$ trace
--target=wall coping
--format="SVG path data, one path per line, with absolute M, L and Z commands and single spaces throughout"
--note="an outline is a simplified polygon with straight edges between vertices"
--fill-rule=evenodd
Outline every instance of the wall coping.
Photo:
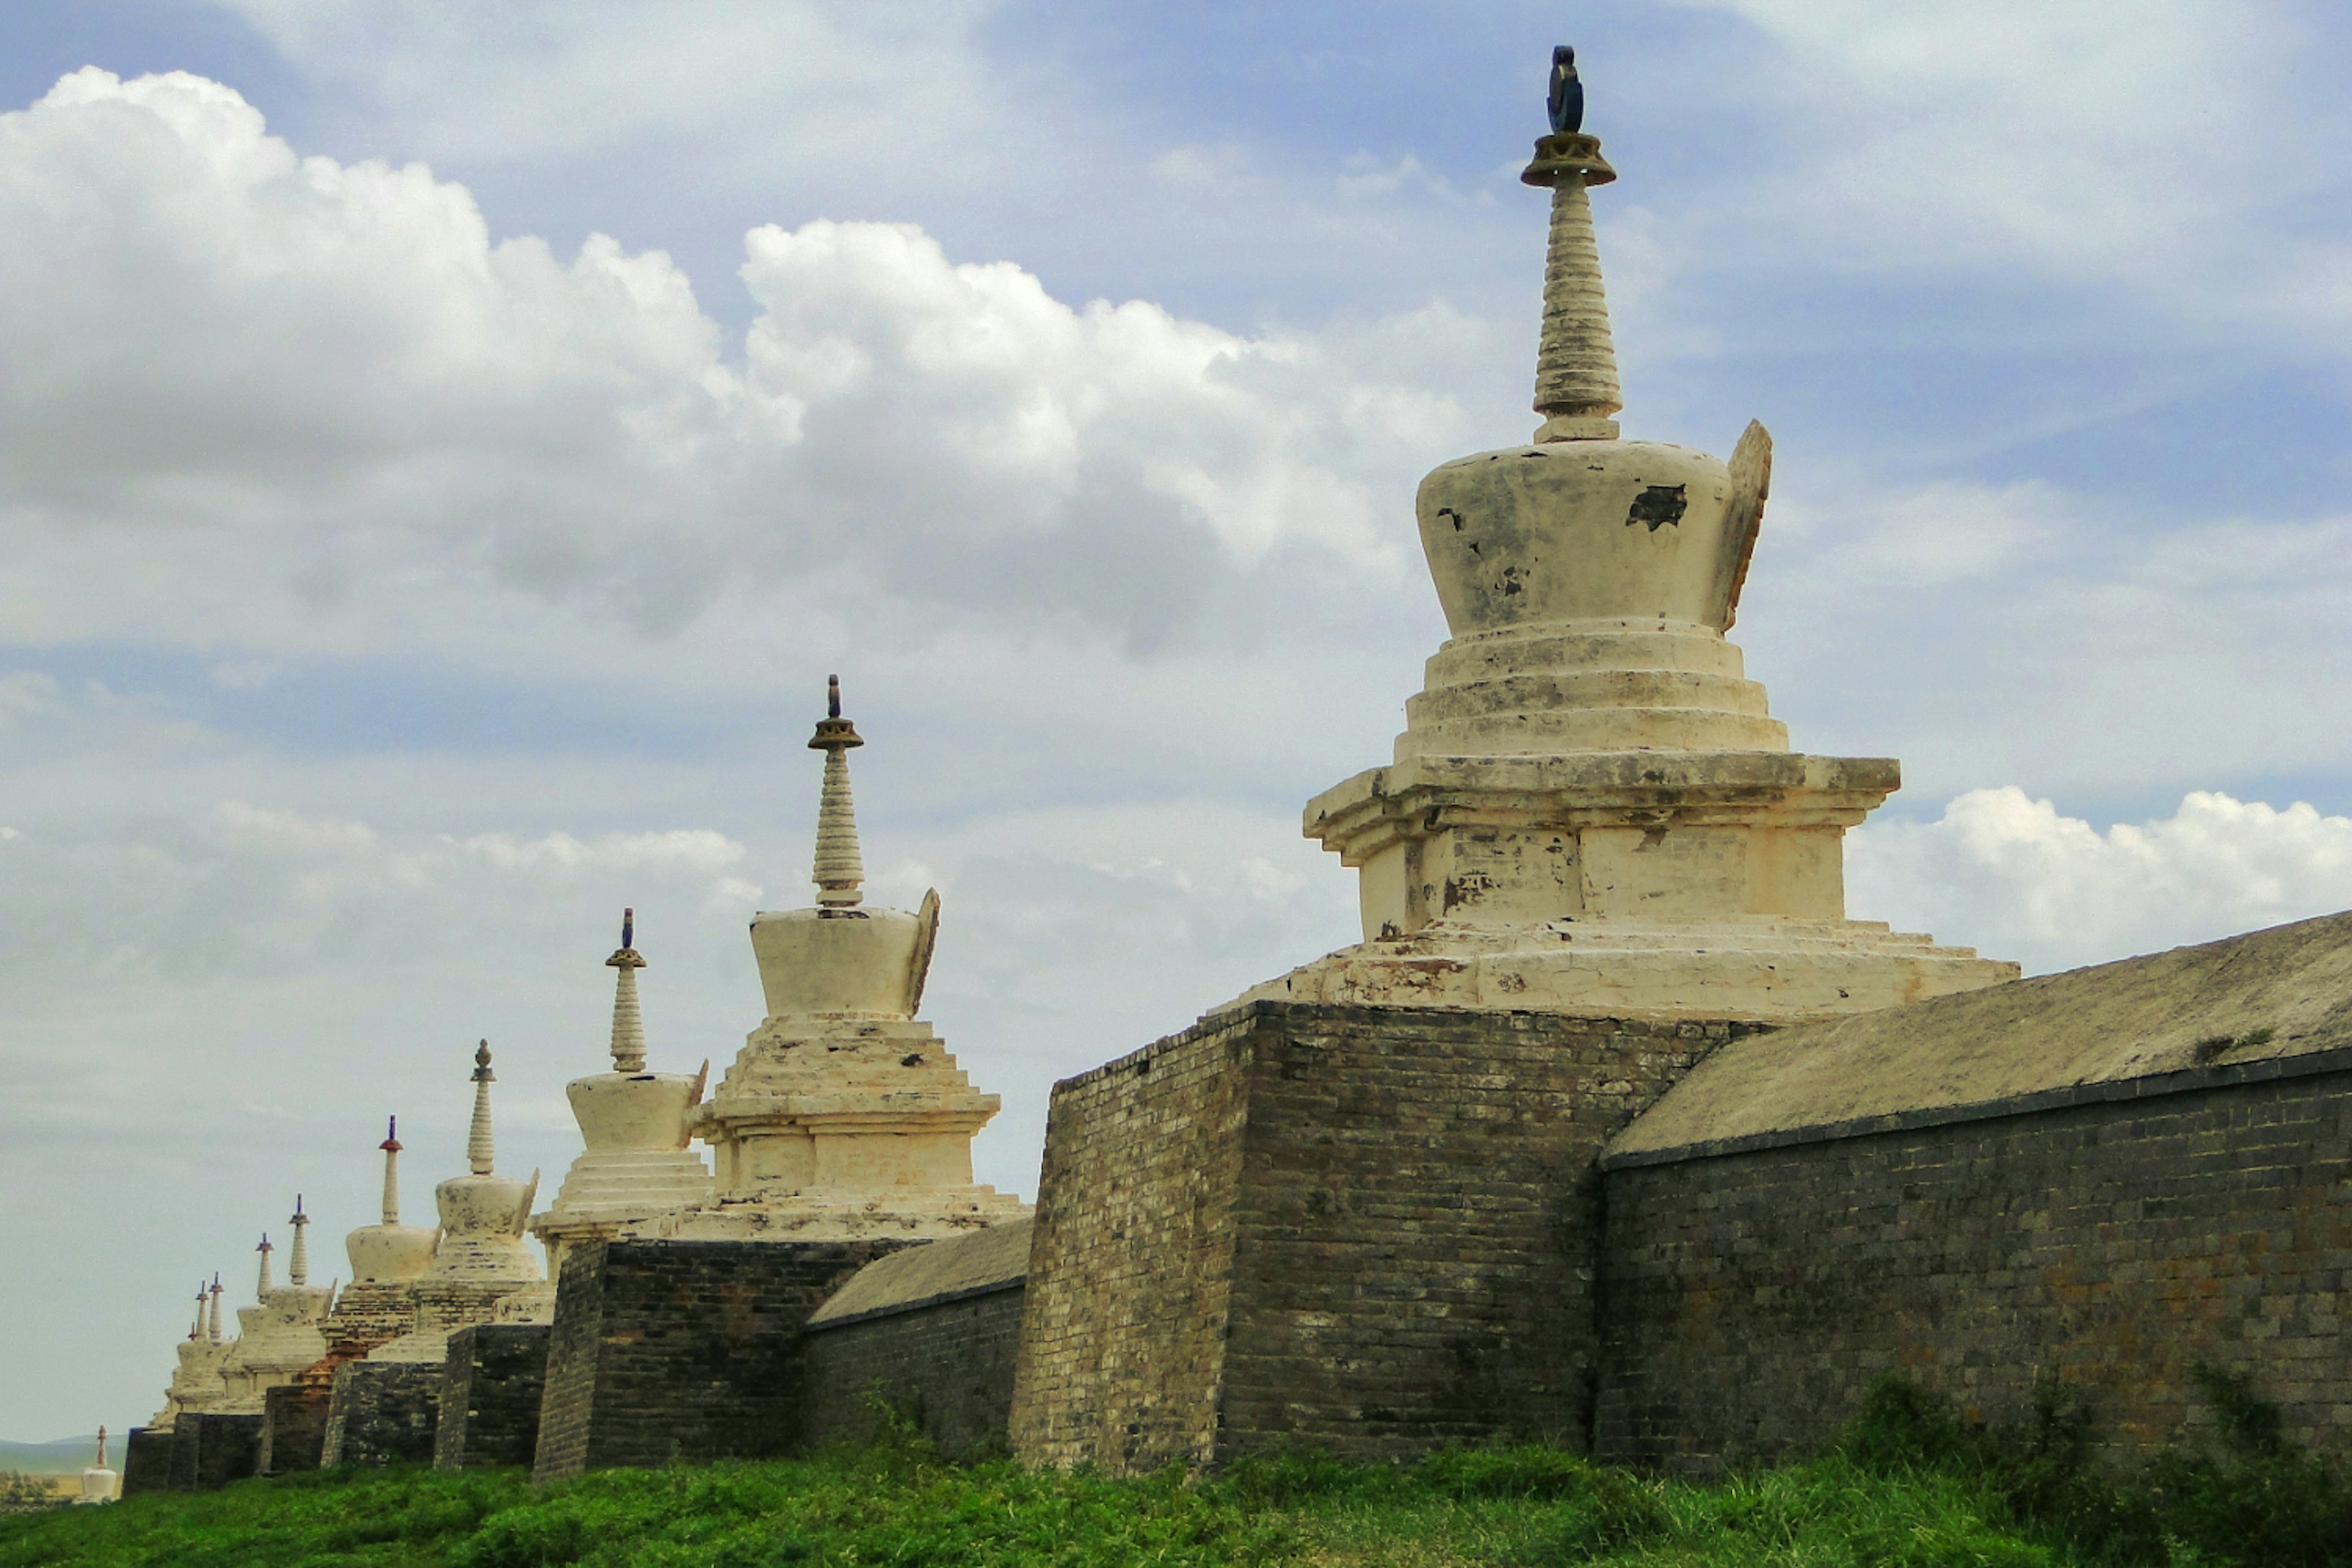
M 971 1287 L 946 1290 L 904 1302 L 894 1302 L 868 1310 L 806 1323 L 802 1331 L 804 1337 L 876 1320 L 902 1315 L 962 1300 L 1025 1289 L 1026 1272 L 1015 1277 Z
M 1933 1107 L 1606 1155 L 1598 1163 L 1601 1171 L 1694 1162 L 1749 1152 L 1969 1122 L 2034 1115 L 2089 1105 L 2245 1087 L 2278 1080 L 2352 1072 L 2352 1046 L 2236 1064 L 2216 1065 L 2132 1078 L 2100 1080 L 1982 1101 Z

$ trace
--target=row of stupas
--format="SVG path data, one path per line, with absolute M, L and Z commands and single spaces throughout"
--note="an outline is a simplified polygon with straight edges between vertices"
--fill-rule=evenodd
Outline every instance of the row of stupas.
M 256 1304 L 237 1309 L 239 1333 L 224 1339 L 219 1276 L 198 1290 L 196 1317 L 152 1429 L 169 1429 L 179 1413 L 260 1414 L 268 1388 L 296 1383 L 323 1387 L 346 1361 L 441 1362 L 453 1331 L 480 1322 L 551 1321 L 564 1254 L 585 1242 L 619 1237 L 801 1241 L 885 1235 L 931 1239 L 1026 1215 L 1026 1205 L 972 1181 L 971 1139 L 999 1110 L 999 1097 L 976 1090 L 919 1012 L 938 931 L 940 900 L 930 890 L 916 912 L 867 907 L 846 753 L 865 742 L 841 710 L 837 678 L 810 747 L 824 754 L 811 908 L 755 913 L 750 928 L 767 1010 L 714 1094 L 705 1100 L 709 1061 L 692 1075 L 649 1071 L 632 910 L 624 910 L 620 947 L 604 963 L 616 972 L 608 1070 L 571 1080 L 566 1092 L 584 1145 L 547 1210 L 532 1214 L 540 1182 L 497 1174 L 490 1046 L 477 1047 L 466 1172 L 436 1186 L 436 1229 L 401 1223 L 396 1120 L 386 1130 L 381 1220 L 346 1236 L 351 1282 L 339 1289 L 309 1285 L 307 1216 L 298 1195 L 287 1284 L 273 1284 L 269 1237 L 262 1237 Z M 713 1152 L 716 1170 L 691 1146 L 698 1139 Z M 543 1269 L 529 1238 L 545 1247 Z

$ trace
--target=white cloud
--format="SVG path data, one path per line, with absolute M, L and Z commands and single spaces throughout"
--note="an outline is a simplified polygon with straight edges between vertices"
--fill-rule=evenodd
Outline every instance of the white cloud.
M 743 277 L 761 308 L 739 362 L 668 258 L 593 236 L 567 261 L 533 238 L 494 242 L 468 193 L 423 169 L 299 157 L 229 89 L 180 73 L 125 82 L 89 68 L 0 125 L 0 228 L 18 237 L 0 261 L 0 516 L 9 523 L 0 617 L 21 639 L 137 634 L 243 651 L 217 664 L 225 685 L 262 680 L 277 655 L 413 646 L 421 636 L 460 659 L 504 647 L 584 652 L 551 610 L 671 636 L 721 604 L 768 620 L 775 593 L 832 574 L 973 616 L 1163 639 L 1287 550 L 1392 583 L 1407 563 L 1375 512 L 1398 510 L 1418 471 L 1458 441 L 1459 410 L 1412 374 L 1460 353 L 1415 318 L 1324 333 L 1232 334 L 1139 301 L 1066 305 L 1013 263 L 956 264 L 912 226 L 821 222 L 751 232 Z
M 2013 786 L 1972 790 L 1954 799 L 1933 824 L 1873 824 L 1849 836 L 1850 905 L 1857 913 L 1977 946 L 1990 956 L 2017 958 L 2033 973 L 2168 948 L 2352 908 L 2352 820 L 2297 802 L 2283 810 L 2211 792 L 2190 792 L 2170 817 L 2098 829 Z

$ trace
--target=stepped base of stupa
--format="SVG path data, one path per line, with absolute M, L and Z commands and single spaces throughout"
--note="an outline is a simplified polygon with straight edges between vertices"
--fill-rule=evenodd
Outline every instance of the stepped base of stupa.
M 1559 1012 L 1639 1018 L 1787 1022 L 1867 1010 L 1973 989 L 2018 978 L 2016 963 L 1979 958 L 1971 948 L 1938 945 L 1927 936 L 1896 932 L 1882 922 L 1758 916 L 1722 918 L 1701 924 L 1646 922 L 1628 918 L 1581 919 L 1496 929 L 1438 921 L 1412 933 L 1344 948 L 1244 993 L 1233 1005 L 1259 1001 Z
M 720 1199 L 629 1228 L 624 1235 L 637 1239 L 803 1242 L 894 1238 L 939 1239 L 1028 1216 L 1031 1207 L 1016 1197 L 982 1184 L 893 1194 L 820 1193 L 751 1194 Z

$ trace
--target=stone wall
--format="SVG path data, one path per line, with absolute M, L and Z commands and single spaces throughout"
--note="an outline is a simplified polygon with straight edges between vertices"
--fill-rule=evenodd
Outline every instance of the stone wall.
M 326 1465 L 430 1462 L 433 1458 L 444 1367 L 438 1363 L 356 1361 L 336 1366 L 321 1458 Z
M 257 1460 L 258 1474 L 278 1475 L 320 1468 L 326 1427 L 331 1403 L 331 1383 L 305 1374 L 294 1383 L 271 1388 L 264 1394 L 263 1423 Z
M 256 1415 L 197 1414 L 183 1411 L 175 1417 L 168 1470 L 168 1489 L 184 1491 L 214 1489 L 256 1474 L 262 1416 Z
M 168 1428 L 133 1427 L 126 1436 L 121 1495 L 126 1497 L 169 1489 L 173 1433 Z
M 1295 1442 L 1365 1458 L 1402 1457 L 1445 1441 L 1511 1433 L 1583 1440 L 1596 1380 L 1597 1155 L 1607 1139 L 1717 1045 L 1756 1026 L 1586 1018 L 1550 1014 L 1259 1003 L 1227 1013 L 1055 1088 L 1049 1122 L 1011 1427 L 1014 1451 L 1028 1461 L 1132 1472 Z
M 551 1327 L 543 1324 L 493 1324 L 463 1328 L 449 1337 L 432 1460 L 437 1469 L 451 1470 L 532 1465 L 536 1453 Z
M 1830 1439 L 1879 1374 L 1897 1372 L 1948 1396 L 1973 1416 L 2000 1421 L 2025 1411 L 2037 1373 L 2049 1373 L 2083 1395 L 2118 1457 L 2166 1442 L 2200 1419 L 2191 1366 L 2200 1360 L 2247 1374 L 2283 1408 L 2287 1438 L 2339 1453 L 2352 1451 L 2352 1379 L 2342 1323 L 2352 1234 L 2352 1051 L 2316 1055 L 2184 1071 L 1901 1117 L 1622 1155 L 1608 1161 L 1603 1286 L 1608 1374 L 1598 1411 L 1598 1446 L 1605 1458 L 1702 1471 L 1806 1449 Z
M 833 1325 L 813 1326 L 806 1334 L 802 1446 L 811 1448 L 834 1441 L 870 1441 L 881 1426 L 877 1399 L 902 1414 L 948 1458 L 1005 1447 L 1024 1295 L 1017 1280 L 1011 1287 Z
M 534 1479 L 546 1481 L 615 1466 L 659 1466 L 679 1459 L 770 1457 L 792 1452 L 800 1442 L 801 1330 L 812 1310 L 860 1268 L 905 1243 L 880 1239 L 853 1242 L 609 1241 L 566 1247 L 551 1339 Z

